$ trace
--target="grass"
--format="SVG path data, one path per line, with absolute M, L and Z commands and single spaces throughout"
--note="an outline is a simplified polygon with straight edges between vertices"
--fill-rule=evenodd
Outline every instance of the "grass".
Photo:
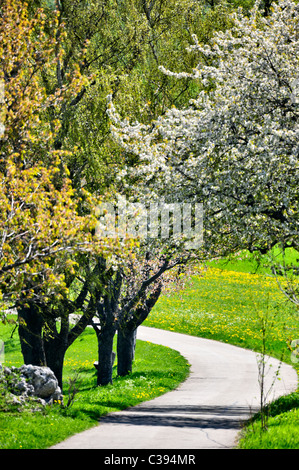
M 299 257 L 299 253 L 292 249 L 286 249 L 283 256 L 279 247 L 274 247 L 270 256 L 268 255 L 252 254 L 247 251 L 239 252 L 228 257 L 227 258 L 215 260 L 208 263 L 209 267 L 215 267 L 227 270 L 225 271 L 245 272 L 253 274 L 261 274 L 272 275 L 271 262 L 289 265 L 294 265 L 298 266 Z
M 186 378 L 189 372 L 189 366 L 186 360 L 177 352 L 169 348 L 137 340 L 134 372 L 130 376 L 121 378 L 116 376 L 116 366 L 114 366 L 113 385 L 102 387 L 96 387 L 96 377 L 93 363 L 97 356 L 97 342 L 93 329 L 87 329 L 73 344 L 67 352 L 65 360 L 64 375 L 64 392 L 67 392 L 70 379 L 74 379 L 75 372 L 79 371 L 77 382 L 79 390 L 71 407 L 63 409 L 58 404 L 50 407 L 43 412 L 1 412 L 0 417 L 0 449 L 40 449 L 47 448 L 78 432 L 80 432 L 97 424 L 101 416 L 113 411 L 118 411 L 156 397 L 173 389 Z M 22 361 L 17 334 L 10 340 L 11 327 L 0 325 L 0 338 L 5 341 L 5 366 L 21 365 Z
M 247 449 L 299 449 L 299 409 L 294 409 L 284 413 L 280 413 L 276 416 L 272 418 L 269 418 L 268 425 L 268 429 L 262 432 L 260 424 L 251 430 L 249 427 L 246 435 L 240 442 L 240 448 Z
M 221 341 L 259 351 L 262 343 L 262 326 L 264 321 L 268 320 L 270 326 L 268 332 L 268 352 L 279 359 L 284 351 L 287 356 L 290 356 L 287 344 L 299 337 L 298 320 L 295 307 L 288 301 L 278 288 L 274 278 L 259 274 L 253 275 L 248 273 L 223 270 L 212 266 L 203 275 L 195 276 L 183 292 L 163 296 L 155 307 L 146 323 L 149 326 L 157 327 Z
M 268 409 L 267 429 L 262 429 L 261 425 L 260 414 L 257 414 L 245 428 L 242 432 L 239 444 L 240 449 L 299 449 L 299 393 L 295 392 L 287 396 L 280 398 L 273 403 Z

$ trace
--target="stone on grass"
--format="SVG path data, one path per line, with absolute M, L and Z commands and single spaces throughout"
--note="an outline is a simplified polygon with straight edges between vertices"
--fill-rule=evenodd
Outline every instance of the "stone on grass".
M 30 364 L 28 365 L 24 365 L 19 368 L 15 367 L 7 368 L 9 367 L 4 367 L 1 372 L 9 385 L 8 387 L 12 395 L 20 398 L 15 400 L 21 402 L 28 397 L 35 397 L 39 398 L 39 403 L 44 404 L 51 404 L 56 401 L 62 401 L 62 393 L 57 380 L 52 370 L 48 367 L 36 366 Z

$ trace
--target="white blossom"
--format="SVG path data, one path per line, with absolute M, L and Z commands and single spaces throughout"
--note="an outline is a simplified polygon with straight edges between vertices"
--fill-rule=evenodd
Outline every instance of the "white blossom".
M 139 156 L 140 164 L 137 168 L 127 170 L 126 177 L 138 175 L 149 189 L 162 194 L 170 200 L 203 202 L 205 211 L 205 240 L 207 252 L 220 246 L 231 250 L 242 247 L 262 249 L 280 241 L 298 248 L 299 154 L 299 132 L 298 128 L 299 108 L 295 95 L 299 74 L 299 5 L 289 0 L 283 0 L 273 5 L 271 16 L 267 18 L 261 17 L 257 3 L 248 18 L 240 11 L 232 15 L 233 26 L 229 31 L 216 33 L 209 44 L 202 45 L 194 35 L 190 50 L 199 54 L 198 66 L 191 72 L 176 73 L 160 68 L 163 72 L 178 78 L 189 77 L 201 84 L 202 89 L 185 109 L 170 108 L 168 112 L 149 125 L 138 123 L 132 124 L 118 115 L 111 100 L 109 104 L 109 115 L 113 123 L 112 132 L 123 148 Z

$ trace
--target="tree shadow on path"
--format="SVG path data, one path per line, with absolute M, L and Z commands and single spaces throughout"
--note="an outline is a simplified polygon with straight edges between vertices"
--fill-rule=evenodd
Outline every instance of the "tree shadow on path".
M 223 429 L 239 429 L 242 422 L 250 418 L 250 412 L 249 407 L 243 406 L 234 406 L 228 407 L 218 406 L 188 406 L 184 405 L 172 406 L 147 406 L 145 407 L 141 405 L 121 412 L 107 415 L 100 420 L 102 424 L 110 423 L 111 424 L 123 424 L 137 426 L 187 427 Z

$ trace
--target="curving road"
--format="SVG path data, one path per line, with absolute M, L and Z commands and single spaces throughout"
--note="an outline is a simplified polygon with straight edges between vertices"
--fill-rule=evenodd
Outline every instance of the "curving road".
M 164 345 L 180 352 L 191 365 L 191 372 L 187 380 L 180 385 L 176 390 L 127 410 L 110 414 L 102 418 L 99 425 L 76 435 L 52 447 L 58 449 L 209 449 L 234 448 L 242 421 L 248 418 L 252 412 L 259 410 L 259 392 L 257 358 L 254 352 L 219 342 L 147 327 L 138 327 L 138 339 Z M 291 366 L 282 363 L 279 375 L 280 380 L 276 380 L 269 396 L 269 401 L 297 389 L 297 374 Z M 265 378 L 265 389 L 269 391 L 279 362 L 269 357 L 268 368 Z

